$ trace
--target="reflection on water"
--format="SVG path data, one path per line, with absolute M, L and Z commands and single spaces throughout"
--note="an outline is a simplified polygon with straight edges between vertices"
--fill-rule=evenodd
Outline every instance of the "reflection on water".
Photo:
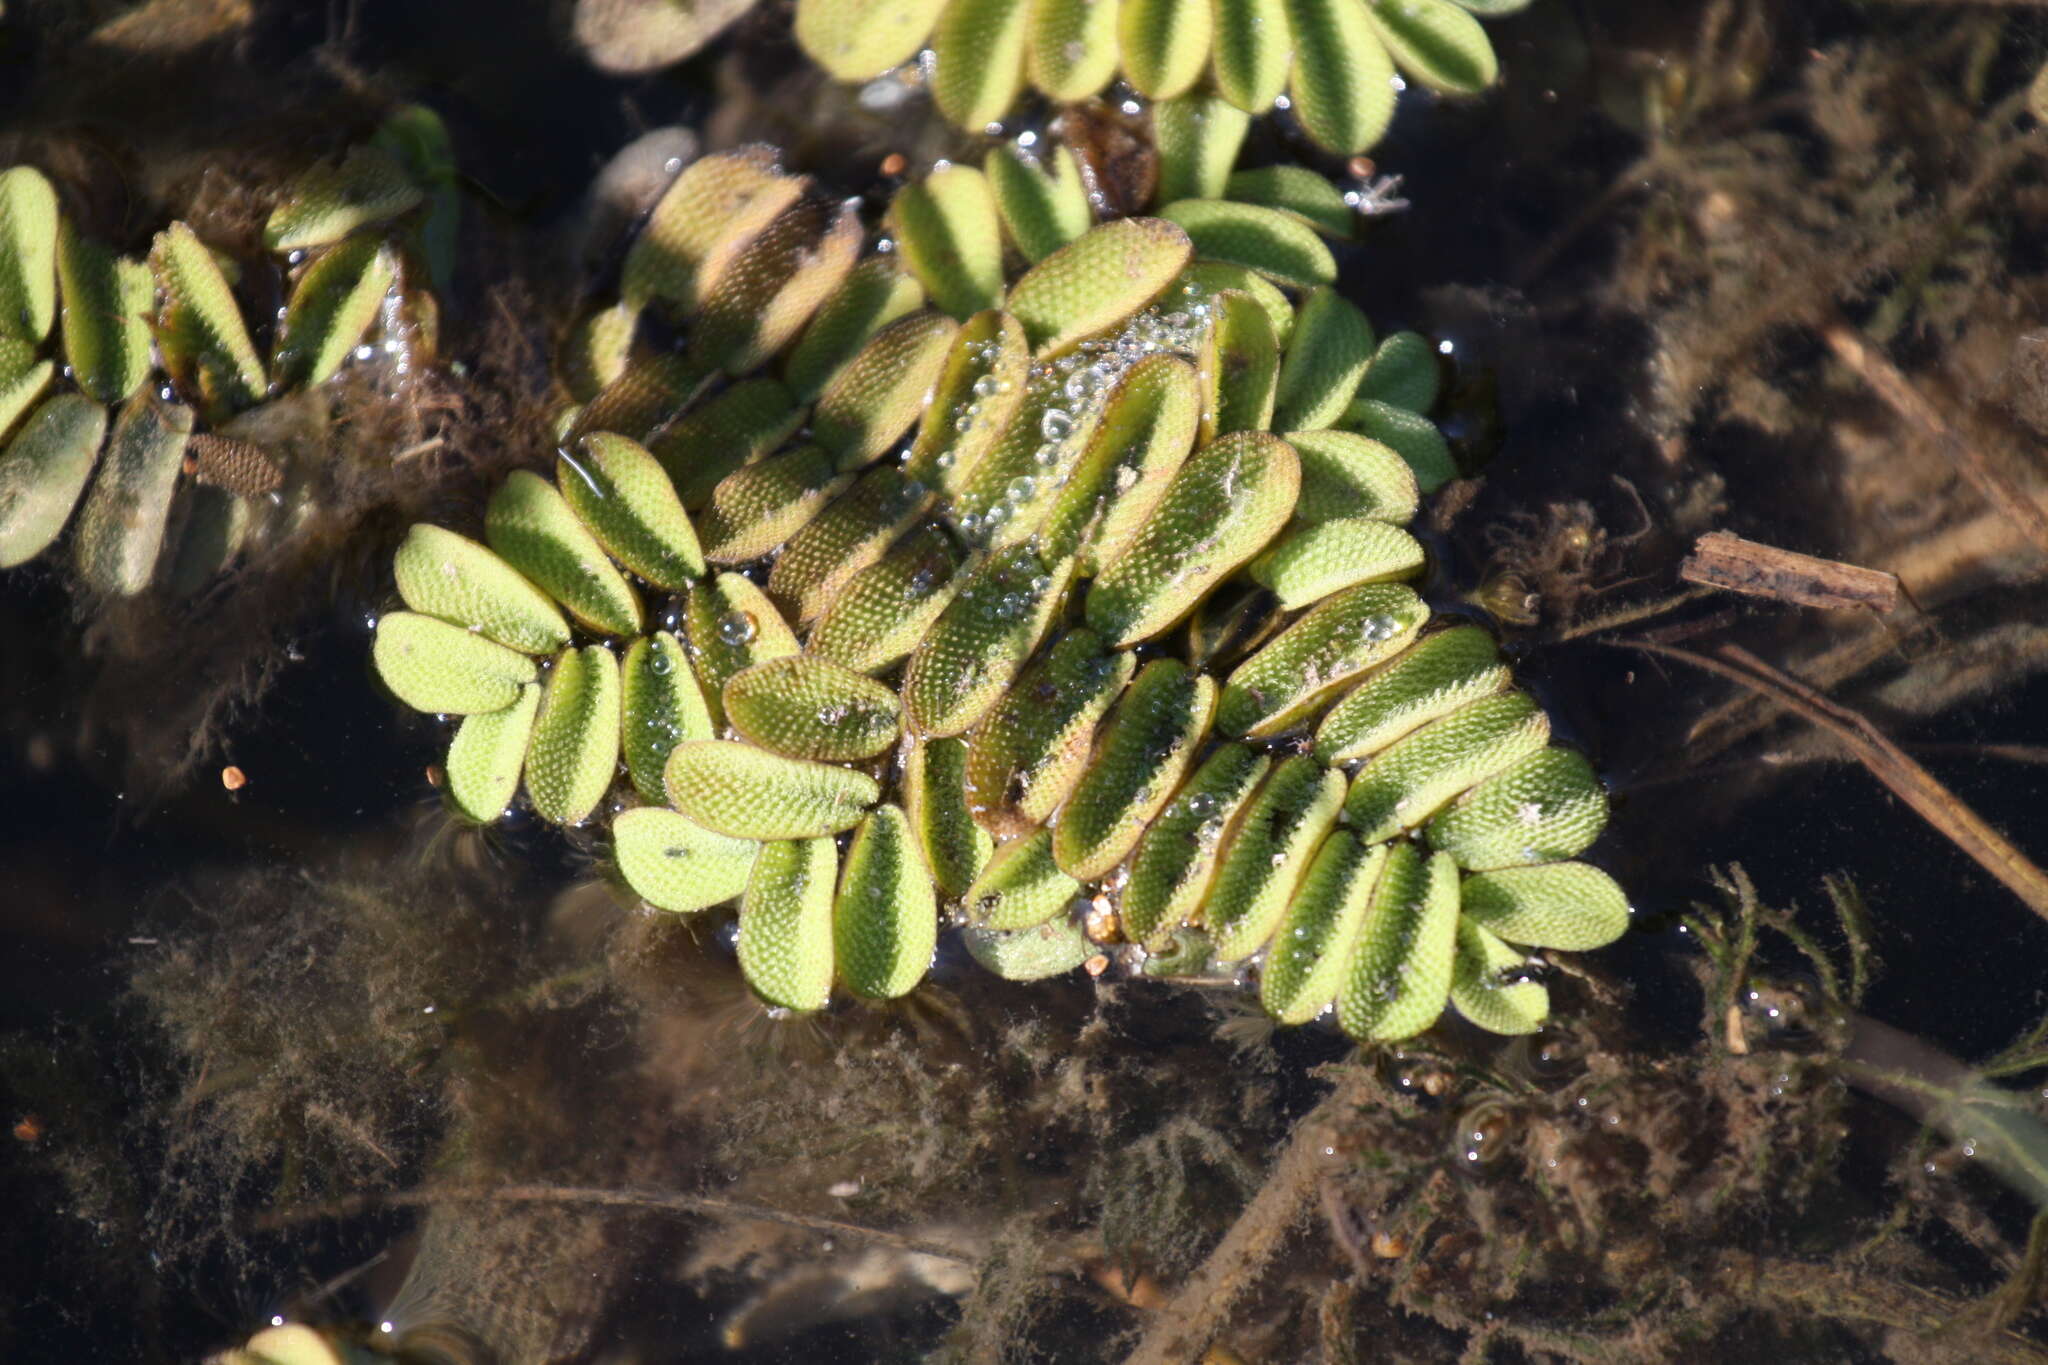
M 2039 1255 L 2025 1254 L 2042 1172 L 2041 920 L 1825 737 L 1723 681 L 1615 643 L 1744 647 L 1867 716 L 2035 859 L 2047 753 L 2041 476 L 2042 130 L 2024 108 L 2039 43 L 2004 10 L 1539 3 L 1495 28 L 1509 85 L 1472 106 L 1409 100 L 1375 159 L 1412 200 L 1344 261 L 1344 284 L 1378 322 L 1440 337 L 1454 380 L 1444 417 L 1472 474 L 1432 509 L 1438 599 L 1497 625 L 1562 728 L 1613 780 L 1618 815 L 1597 853 L 1636 897 L 1638 933 L 1551 976 L 1556 1022 L 1514 1044 L 1449 1027 L 1401 1050 L 1359 1053 L 1326 1026 L 1276 1032 L 1240 993 L 1081 976 L 1020 988 L 981 973 L 949 942 L 930 982 L 902 1004 L 772 1020 L 739 982 L 727 916 L 649 914 L 601 881 L 590 846 L 517 821 L 483 834 L 454 827 L 421 778 L 441 733 L 376 692 L 363 661 L 393 542 L 415 516 L 474 505 L 503 468 L 545 453 L 544 358 L 583 287 L 583 191 L 607 156 L 646 128 L 687 121 L 713 146 L 765 135 L 850 192 L 885 153 L 948 151 L 913 99 L 865 114 L 789 67 L 772 24 L 740 26 L 734 50 L 648 77 L 601 77 L 533 10 L 477 22 L 475 7 L 108 4 L 11 7 L 0 25 L 0 160 L 50 166 L 77 212 L 129 251 L 174 212 L 246 235 L 278 178 L 418 99 L 448 118 L 470 186 L 468 240 L 440 326 L 448 374 L 397 402 L 367 391 L 344 414 L 363 463 L 331 484 L 313 550 L 180 603 L 90 604 L 47 564 L 0 580 L 0 782 L 10 968 L 0 1066 L 12 1132 L 0 1348 L 11 1358 L 198 1359 L 281 1318 L 363 1351 L 416 1360 L 1247 1360 L 1684 1358 L 2043 1359 Z M 1884 618 L 1677 595 L 1674 566 L 1697 534 L 1715 528 L 1900 574 L 1909 605 Z M 397 466 L 368 456 L 440 442 Z

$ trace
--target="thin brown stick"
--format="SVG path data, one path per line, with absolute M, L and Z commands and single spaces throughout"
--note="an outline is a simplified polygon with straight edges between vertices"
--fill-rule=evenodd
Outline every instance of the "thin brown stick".
M 1330 1124 L 1344 1108 L 1356 1102 L 1358 1080 L 1343 1072 L 1334 1090 L 1298 1122 L 1262 1187 L 1207 1258 L 1153 1322 L 1125 1365 L 1166 1365 L 1198 1359 L 1214 1339 L 1237 1300 L 1254 1285 L 1261 1270 L 1296 1223 L 1322 1172 L 1331 1166 L 1327 1153 Z
M 258 1230 L 275 1230 L 302 1222 L 352 1217 L 373 1209 L 430 1206 L 462 1202 L 563 1204 L 622 1208 L 770 1223 L 864 1241 L 972 1265 L 979 1258 L 952 1245 L 829 1218 L 786 1211 L 741 1201 L 669 1191 L 632 1188 L 613 1189 L 535 1184 L 511 1184 L 499 1186 L 430 1186 L 409 1190 L 361 1193 L 326 1202 L 272 1209 L 255 1220 Z
M 1663 598 L 1621 606 L 1597 616 L 1556 631 L 1551 637 L 1555 642 L 1574 639 L 1667 614 L 1689 603 L 1711 594 L 1711 588 L 1689 587 Z
M 1769 696 L 1773 701 L 1830 733 L 1875 776 L 1926 820 L 2005 885 L 2039 915 L 2048 921 L 2048 875 L 1859 713 L 1834 702 L 1736 645 L 1723 645 L 1714 659 L 1686 649 L 1639 640 L 1619 640 L 1610 643 L 1682 661 Z
M 1956 430 L 1938 408 L 1847 319 L 1837 315 L 1820 330 L 1833 353 L 1900 417 L 1923 434 L 1995 509 L 2020 530 L 2039 552 L 2048 556 L 2048 511 Z

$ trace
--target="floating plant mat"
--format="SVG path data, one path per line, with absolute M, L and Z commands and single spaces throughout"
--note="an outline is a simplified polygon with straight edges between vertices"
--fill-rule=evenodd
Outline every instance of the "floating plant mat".
M 235 290 L 242 268 L 176 221 L 155 236 L 146 262 L 119 256 L 62 213 L 51 181 L 32 165 L 0 170 L 0 456 L 0 569 L 35 561 L 70 528 L 72 557 L 81 584 L 109 598 L 135 598 L 155 587 L 190 596 L 218 577 L 247 547 L 286 538 L 309 516 L 314 474 L 287 449 L 326 422 L 317 392 L 353 361 L 377 360 L 401 376 L 431 358 L 438 310 L 428 280 L 446 278 L 454 221 L 452 155 L 438 115 L 414 106 L 391 117 L 372 141 L 310 170 L 284 191 L 263 232 L 263 245 L 292 273 L 273 326 L 253 329 Z M 259 353 L 254 334 L 272 337 L 269 359 Z
M 1440 622 L 1409 585 L 1425 556 L 1402 526 L 1443 474 L 1440 444 L 1382 441 L 1389 396 L 1434 399 L 1407 338 L 1384 341 L 1331 285 L 1332 257 L 1310 221 L 1285 210 L 1210 198 L 1093 226 L 1077 180 L 997 149 L 987 167 L 944 166 L 895 196 L 891 252 L 858 260 L 849 217 L 755 148 L 696 161 L 658 203 L 624 263 L 621 299 L 578 331 L 555 480 L 515 472 L 490 499 L 480 539 L 417 525 L 395 560 L 402 609 L 378 622 L 376 666 L 400 701 L 462 720 L 446 757 L 446 792 L 465 818 L 488 823 L 520 796 L 553 824 L 607 823 L 617 872 L 650 905 L 687 914 L 738 898 L 740 969 L 770 1004 L 817 1010 L 835 989 L 889 998 L 922 979 L 943 913 L 986 967 L 1025 980 L 1110 961 L 1157 976 L 1258 970 L 1261 1004 L 1289 1024 L 1333 1013 L 1356 1038 L 1402 1038 L 1430 1028 L 1447 1005 L 1496 1033 L 1533 1031 L 1549 1010 L 1527 950 L 1598 948 L 1627 927 L 1627 899 L 1607 875 L 1574 860 L 1605 824 L 1606 794 L 1584 758 L 1549 742 L 1549 725 L 1477 627 Z M 633 314 L 665 311 L 690 340 L 680 354 L 635 349 Z M 1006 279 L 1003 239 L 1036 263 Z

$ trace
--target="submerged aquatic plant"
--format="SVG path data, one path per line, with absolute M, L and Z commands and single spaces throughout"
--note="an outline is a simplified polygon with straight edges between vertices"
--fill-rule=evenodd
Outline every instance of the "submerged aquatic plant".
M 1096 95 L 1120 77 L 1146 98 L 1167 100 L 1202 91 L 1233 111 L 1255 116 L 1287 102 L 1311 139 L 1341 154 L 1364 151 L 1385 132 L 1401 86 L 1395 70 L 1435 90 L 1473 94 L 1495 81 L 1498 61 L 1477 16 L 1513 13 L 1529 0 L 949 0 L 797 0 L 794 32 L 804 51 L 840 81 L 870 81 L 927 50 L 929 83 L 939 109 L 955 124 L 976 132 L 1009 116 L 1027 83 L 1053 101 L 1070 102 Z
M 393 693 L 419 710 L 463 717 L 447 756 L 447 794 L 460 813 L 488 822 L 524 791 L 536 812 L 559 825 L 591 820 L 626 773 L 610 826 L 619 873 L 652 906 L 687 913 L 739 898 L 739 960 L 750 985 L 772 1005 L 815 1010 L 838 984 L 868 998 L 906 993 L 929 966 L 944 897 L 984 965 L 1020 980 L 1072 969 L 1110 943 L 1150 974 L 1187 975 L 1259 961 L 1261 1003 L 1286 1023 L 1334 1012 L 1354 1037 L 1401 1038 L 1430 1027 L 1447 1003 L 1497 1033 L 1535 1029 L 1549 1004 L 1520 947 L 1599 947 L 1627 925 L 1626 899 L 1605 873 L 1573 861 L 1605 823 L 1605 794 L 1583 757 L 1548 743 L 1549 724 L 1476 627 L 1439 624 L 1406 580 L 1425 558 L 1402 525 L 1451 467 L 1433 425 L 1395 400 L 1434 398 L 1428 349 L 1374 331 L 1336 291 L 1330 252 L 1299 212 L 1226 200 L 1182 200 L 1163 215 L 1094 222 L 1064 174 L 997 151 L 989 172 L 947 166 L 900 192 L 888 213 L 894 236 L 861 261 L 859 222 L 755 148 L 696 161 L 659 202 L 623 266 L 620 303 L 585 320 L 563 351 L 568 410 L 554 480 L 517 471 L 489 501 L 481 541 L 416 525 L 395 559 L 401 610 L 380 619 L 374 657 Z M 1401 446 L 1344 427 L 1362 402 L 1400 416 Z M 649 309 L 687 328 L 681 353 L 637 349 Z M 1035 264 L 1010 280 L 1003 241 Z
M 266 363 L 234 292 L 239 270 L 178 221 L 157 234 L 146 262 L 118 256 L 60 211 L 57 192 L 38 169 L 21 165 L 0 173 L 0 439 L 14 433 L 0 457 L 0 569 L 43 555 L 71 523 L 75 566 L 86 585 L 109 596 L 132 597 L 155 585 L 191 592 L 225 566 L 262 524 L 291 521 L 299 481 L 271 445 L 273 432 L 298 425 L 288 402 L 333 378 L 355 355 L 395 355 L 399 373 L 432 351 L 437 314 L 424 277 L 444 280 L 453 249 L 452 161 L 438 117 L 415 107 L 393 117 L 370 144 L 352 149 L 337 165 L 316 167 L 287 189 L 267 225 L 263 242 L 293 269 Z

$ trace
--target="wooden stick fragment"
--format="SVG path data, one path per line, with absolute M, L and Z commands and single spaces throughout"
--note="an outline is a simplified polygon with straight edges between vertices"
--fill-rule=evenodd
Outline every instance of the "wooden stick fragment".
M 1755 542 L 1722 530 L 1699 536 L 1692 554 L 1680 566 L 1679 577 L 1686 582 L 1798 605 L 1836 609 L 1865 608 L 1884 614 L 1896 609 L 1900 584 L 1895 574 L 1824 559 Z

